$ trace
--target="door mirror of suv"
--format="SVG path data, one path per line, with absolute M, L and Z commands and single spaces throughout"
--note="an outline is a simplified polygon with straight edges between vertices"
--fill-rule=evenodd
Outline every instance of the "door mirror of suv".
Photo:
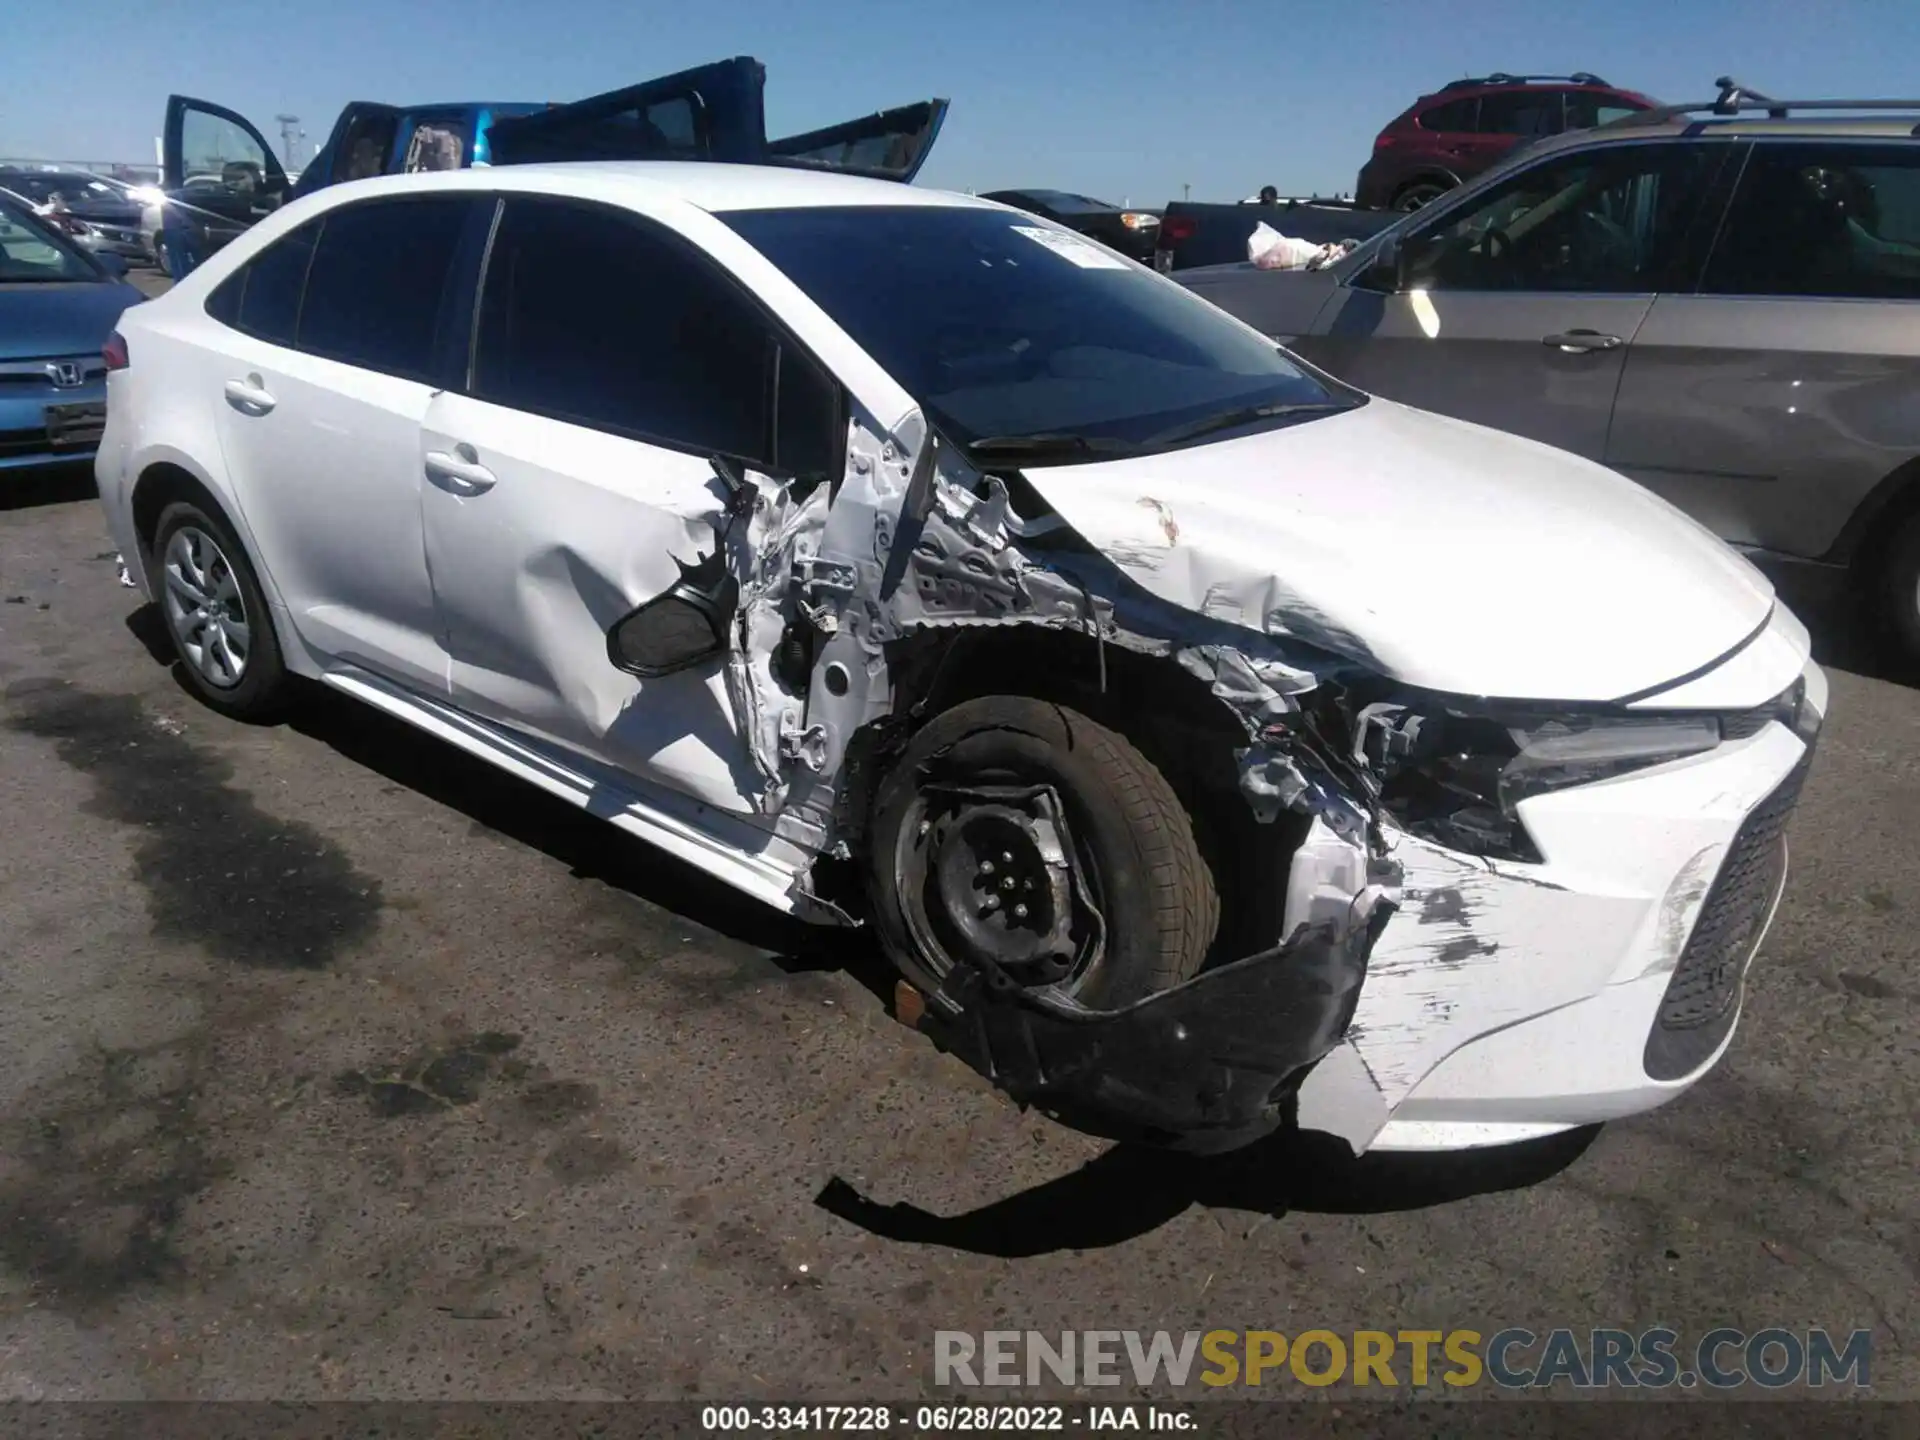
M 1398 237 L 1390 236 L 1384 239 L 1353 283 L 1362 288 L 1386 294 L 1398 293 L 1404 286 L 1405 273 L 1404 250 Z
M 724 550 L 717 545 L 714 553 L 690 566 L 680 562 L 681 577 L 672 587 L 619 620 L 608 632 L 608 656 L 613 666 L 646 680 L 674 674 L 724 653 L 728 647 L 729 629 L 738 604 L 738 581 L 726 568 Z

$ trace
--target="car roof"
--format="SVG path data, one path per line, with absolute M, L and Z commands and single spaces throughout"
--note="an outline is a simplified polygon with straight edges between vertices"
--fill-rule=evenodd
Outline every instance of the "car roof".
M 892 181 L 782 166 L 683 161 L 582 161 L 499 166 L 387 176 L 330 187 L 316 194 L 344 199 L 351 195 L 476 189 L 523 190 L 617 201 L 623 198 L 675 199 L 712 213 L 757 209 L 864 206 L 930 206 L 998 208 L 993 202 L 953 192 L 923 188 Z
M 1698 114 L 1680 114 L 1662 118 L 1629 117 L 1594 128 L 1570 131 L 1540 139 L 1520 152 L 1529 161 L 1543 154 L 1606 142 L 1655 138 L 1727 138 L 1781 137 L 1805 139 L 1915 139 L 1917 129 L 1915 116 L 1805 116 L 1776 119 L 1765 116 L 1705 116 Z

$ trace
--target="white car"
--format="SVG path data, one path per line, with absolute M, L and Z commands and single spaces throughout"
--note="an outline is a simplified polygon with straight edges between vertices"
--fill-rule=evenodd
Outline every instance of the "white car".
M 1784 837 L 1828 695 L 1804 631 L 1757 572 L 1694 522 L 1613 472 L 1548 447 L 1367 397 L 1316 371 L 1168 280 L 1036 217 L 968 197 L 797 169 L 664 162 L 509 166 L 347 183 L 290 204 L 119 325 L 97 480 L 114 535 L 165 614 L 190 683 L 217 710 L 258 717 L 289 701 L 295 675 L 335 687 L 565 797 L 768 904 L 823 924 L 871 923 L 904 979 L 900 1008 L 1021 1101 L 1097 1132 L 1224 1149 L 1294 1120 L 1368 1148 L 1453 1148 L 1519 1139 L 1646 1110 L 1687 1088 L 1730 1043 L 1746 972 L 1785 881 Z

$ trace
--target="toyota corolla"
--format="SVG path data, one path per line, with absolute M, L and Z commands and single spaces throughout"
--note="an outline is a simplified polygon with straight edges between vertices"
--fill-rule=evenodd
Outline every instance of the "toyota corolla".
M 870 924 L 901 975 L 900 1011 L 1020 1101 L 1093 1131 L 1220 1149 L 1294 1122 L 1373 1148 L 1450 1148 L 1522 1138 L 1649 1109 L 1688 1087 L 1730 1044 L 1747 971 L 1785 881 L 1785 833 L 1827 701 L 1805 632 L 1752 567 L 1671 507 L 1609 470 L 1551 448 L 1365 396 L 1161 277 L 1044 219 L 967 197 L 797 169 L 664 162 L 510 166 L 344 184 L 287 206 L 119 326 L 98 480 L 111 528 L 169 626 L 187 682 L 217 710 L 261 718 L 295 700 L 300 678 L 339 689 L 578 804 L 770 905 L 824 925 Z

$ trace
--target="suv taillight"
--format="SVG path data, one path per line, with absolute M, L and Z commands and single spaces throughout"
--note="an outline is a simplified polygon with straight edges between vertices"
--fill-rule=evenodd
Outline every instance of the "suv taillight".
M 108 372 L 125 370 L 129 367 L 130 361 L 127 344 L 124 337 L 116 331 L 109 336 L 102 349 L 102 355 Z
M 1160 229 L 1160 241 L 1164 244 L 1168 242 L 1180 242 L 1192 237 L 1197 231 L 1197 218 L 1189 216 L 1172 216 L 1163 218 Z

